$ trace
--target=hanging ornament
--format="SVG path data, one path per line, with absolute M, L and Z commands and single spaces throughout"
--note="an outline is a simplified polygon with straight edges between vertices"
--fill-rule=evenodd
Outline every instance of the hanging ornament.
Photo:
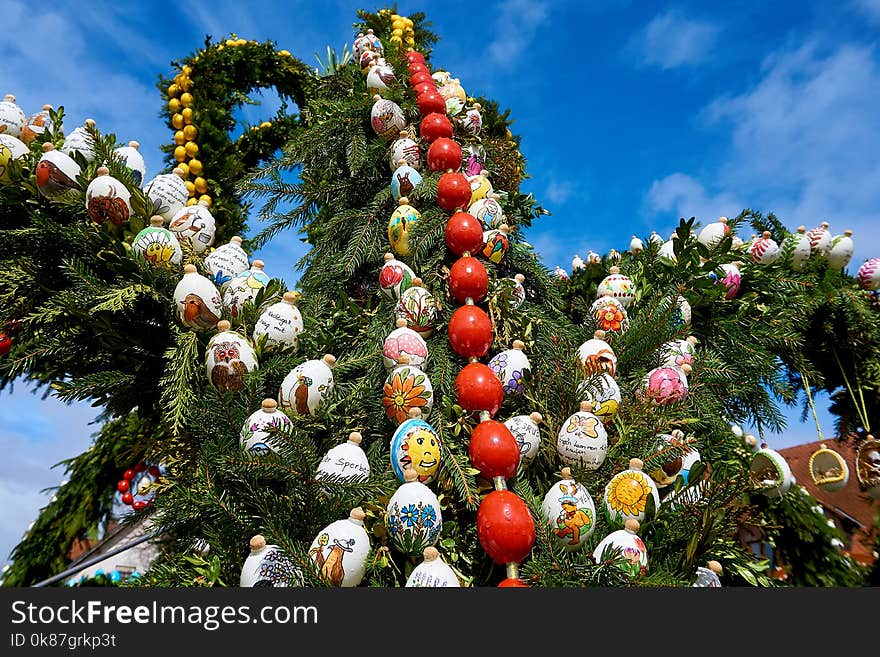
M 330 449 L 319 463 L 315 476 L 316 480 L 324 480 L 345 481 L 354 483 L 368 481 L 370 474 L 370 468 L 368 458 L 361 447 L 362 437 L 361 433 L 356 431 L 349 434 L 347 441 Z
M 844 458 L 837 452 L 822 443 L 819 449 L 810 456 L 808 468 L 812 480 L 815 485 L 823 490 L 831 492 L 843 489 L 849 481 L 849 468 Z
M 352 509 L 347 519 L 335 521 L 320 531 L 310 546 L 308 554 L 321 578 L 330 586 L 339 587 L 356 587 L 361 583 L 366 569 L 366 561 L 370 548 L 369 536 L 364 528 L 364 519 L 366 515 L 360 507 Z
M 43 136 L 47 129 L 51 130 L 52 124 L 50 112 L 54 108 L 50 105 L 44 104 L 40 112 L 30 115 L 24 122 L 21 128 L 20 139 L 26 144 L 30 144 L 38 138 Z
M 27 145 L 22 142 L 17 138 L 10 135 L 0 133 L 0 182 L 5 183 L 10 182 L 9 171 L 10 162 L 14 160 L 24 160 L 30 151 Z
M 277 408 L 277 402 L 273 399 L 269 398 L 263 400 L 261 408 L 249 416 L 242 428 L 240 434 L 240 444 L 242 449 L 252 455 L 257 456 L 278 451 L 279 438 L 274 432 L 286 429 L 292 428 L 292 423 L 288 416 Z
M 488 230 L 483 233 L 483 244 L 481 254 L 488 260 L 496 264 L 500 263 L 510 246 L 509 237 L 509 228 L 507 224 L 503 224 L 496 229 Z
M 658 247 L 662 247 L 665 242 L 661 236 L 652 230 L 648 240 L 649 242 L 658 246 Z
M 665 455 L 662 464 L 657 468 L 649 472 L 649 474 L 658 487 L 665 487 L 673 484 L 679 474 L 683 474 L 684 455 L 689 454 L 691 450 L 684 438 L 684 433 L 677 429 L 668 434 L 657 434 L 655 452 L 658 453 L 666 451 L 670 453 Z
M 480 505 L 477 515 L 477 527 L 479 541 L 485 552 L 498 564 L 515 564 L 524 560 L 531 552 L 536 537 L 534 520 L 525 502 L 510 490 L 494 490 L 485 497 Z
M 456 172 L 461 168 L 462 162 L 462 153 L 461 148 L 455 140 L 441 137 L 433 141 L 427 151 L 427 161 L 429 169 L 434 172 L 447 171 L 451 170 Z
M 0 104 L 0 133 L 5 134 L 20 139 L 22 130 L 26 120 L 26 116 L 20 107 L 16 103 L 15 95 L 6 94 Z
M 440 176 L 437 185 L 437 194 L 436 199 L 439 206 L 449 212 L 455 212 L 462 209 L 467 206 L 471 196 L 471 192 L 470 185 L 466 177 L 460 173 L 456 172 L 450 170 Z
M 392 214 L 389 220 L 388 227 L 388 239 L 393 249 L 398 255 L 407 256 L 411 254 L 409 241 L 410 233 L 415 225 L 419 222 L 421 215 L 413 206 L 409 205 L 409 201 L 407 197 L 402 197 L 398 201 L 399 205 Z
M 420 114 L 424 117 L 430 114 L 435 113 L 446 114 L 446 101 L 436 89 L 426 89 L 417 96 L 416 101 Z
M 479 103 L 474 103 L 458 121 L 458 123 L 466 134 L 473 136 L 479 135 L 482 129 L 483 123 L 482 115 L 480 111 L 482 108 Z
M 179 265 L 182 260 L 183 254 L 179 243 L 173 233 L 163 227 L 164 222 L 161 216 L 155 215 L 150 220 L 150 225 L 141 230 L 135 237 L 132 243 L 132 251 L 152 265 L 170 267 L 174 265 Z
M 334 377 L 331 369 L 337 360 L 330 354 L 325 354 L 322 359 L 316 359 L 308 360 L 294 367 L 286 376 L 280 385 L 278 401 L 282 409 L 294 409 L 298 415 L 316 415 L 321 406 L 330 398 L 334 389 Z
M 761 264 L 774 264 L 781 254 L 778 244 L 772 238 L 770 231 L 764 231 L 761 237 L 753 242 L 749 250 L 753 262 Z
M 119 147 L 114 150 L 114 155 L 121 159 L 123 166 L 128 169 L 136 186 L 141 188 L 146 176 L 145 160 L 139 151 L 139 143 L 136 141 L 130 141 L 127 146 Z
M 11 336 L 4 332 L 0 332 L 0 358 L 1 358 L 7 355 L 11 349 L 13 345 L 13 341 Z
M 828 230 L 829 226 L 829 222 L 822 222 L 819 226 L 810 230 L 806 234 L 810 244 L 812 254 L 822 257 L 824 258 L 830 246 L 832 238 L 831 234 Z
M 386 63 L 379 64 L 374 60 L 369 67 L 366 80 L 366 85 L 368 93 L 373 94 L 378 94 L 389 90 L 389 85 L 396 84 L 396 78 L 393 68 Z
M 526 291 L 524 286 L 525 278 L 523 274 L 517 273 L 512 280 L 513 284 L 511 295 L 510 304 L 513 309 L 518 309 L 526 299 Z
M 578 349 L 577 355 L 587 374 L 592 374 L 605 371 L 613 377 L 615 376 L 617 358 L 611 346 L 604 340 L 605 332 L 601 330 L 596 330 L 593 338 L 584 342 Z
M 590 313 L 596 321 L 597 328 L 608 334 L 621 334 L 625 333 L 629 326 L 629 320 L 626 308 L 618 299 L 614 298 L 613 293 L 606 289 L 598 299 L 591 304 Z
M 478 302 L 484 299 L 488 290 L 488 275 L 483 264 L 475 258 L 468 256 L 463 256 L 454 263 L 449 271 L 448 280 L 450 294 L 461 303 L 465 303 L 469 298 L 474 302 Z
M 644 250 L 644 245 L 641 239 L 634 235 L 633 234 L 630 244 L 629 249 L 631 253 L 636 254 L 642 253 Z
M 712 560 L 707 563 L 706 567 L 698 566 L 696 570 L 696 578 L 691 587 L 704 588 L 717 588 L 722 587 L 719 577 L 724 570 L 718 561 Z
M 278 545 L 268 544 L 262 535 L 255 535 L 249 542 L 250 552 L 243 565 L 239 582 L 240 587 L 276 587 L 303 586 L 302 573 L 295 563 Z
M 857 279 L 860 285 L 863 289 L 872 291 L 880 289 L 880 258 L 869 258 L 861 265 L 857 273 Z
M 483 230 L 479 221 L 468 212 L 456 212 L 448 219 L 445 230 L 446 246 L 455 254 L 461 256 L 465 253 L 478 253 L 483 245 Z
M 409 66 L 409 83 L 417 95 L 424 92 L 425 90 L 436 89 L 429 71 L 426 66 L 419 64 Z
M 205 265 L 212 275 L 212 282 L 223 292 L 233 278 L 246 271 L 250 268 L 249 257 L 241 246 L 242 238 L 238 236 L 233 236 L 228 243 L 212 250 L 205 260 Z
M 95 160 L 94 144 L 89 129 L 95 129 L 95 121 L 92 119 L 86 119 L 83 126 L 78 126 L 66 137 L 60 150 L 65 154 L 73 158 L 75 153 L 80 153 L 87 162 L 91 162 Z
M 429 414 L 433 404 L 433 387 L 428 376 L 418 367 L 411 364 L 409 358 L 406 354 L 399 354 L 398 359 L 398 365 L 390 372 L 384 384 L 382 401 L 385 408 L 386 417 L 397 424 L 404 422 L 408 418 L 410 409 L 418 407 L 424 417 Z
M 674 251 L 675 241 L 678 237 L 674 235 L 670 240 L 663 242 L 662 246 L 660 246 L 657 256 L 661 263 L 670 266 L 674 266 L 677 262 L 677 256 Z
M 448 587 L 460 587 L 460 583 L 453 569 L 441 559 L 436 548 L 430 546 L 424 549 L 422 563 L 415 567 L 407 579 L 405 587 L 421 587 L 425 588 Z
M 481 168 L 478 173 L 467 175 L 471 189 L 471 195 L 469 207 L 473 205 L 478 201 L 486 198 L 493 193 L 493 187 L 487 171 Z
M 610 292 L 612 297 L 620 301 L 624 308 L 628 308 L 635 299 L 636 295 L 635 287 L 631 279 L 627 276 L 620 273 L 620 268 L 613 265 L 610 269 L 610 274 L 601 281 L 597 289 L 597 297 L 603 296 L 606 292 Z
M 539 425 L 544 421 L 542 415 L 536 411 L 528 415 L 518 415 L 506 420 L 505 424 L 511 432 L 517 442 L 519 449 L 521 467 L 525 468 L 534 460 L 539 450 L 541 441 Z
M 486 197 L 478 199 L 472 202 L 467 211 L 479 220 L 486 229 L 498 228 L 505 223 L 503 210 L 498 200 L 501 197 L 493 192 L 489 192 Z
M 428 357 L 428 351 L 426 342 L 418 333 L 407 327 L 407 320 L 399 317 L 396 321 L 397 327 L 387 336 L 383 344 L 383 361 L 386 368 L 389 372 L 398 365 L 400 356 L 405 355 L 409 360 L 409 364 L 418 368 L 424 368 Z
M 656 368 L 650 371 L 644 380 L 644 388 L 643 392 L 647 398 L 660 405 L 667 405 L 684 400 L 688 393 L 688 385 L 687 376 L 691 371 L 691 365 L 684 364 L 680 367 L 671 367 L 665 366 Z
M 416 277 L 412 269 L 407 265 L 401 261 L 395 259 L 393 253 L 386 253 L 384 257 L 384 262 L 379 272 L 379 290 L 386 297 L 392 299 L 398 299 L 403 292 L 412 286 L 412 282 Z
M 856 454 L 856 473 L 861 491 L 867 494 L 875 500 L 880 499 L 880 442 L 869 434 L 860 444 Z
M 447 330 L 450 344 L 453 350 L 459 355 L 466 358 L 479 358 L 486 355 L 491 345 L 493 337 L 493 326 L 488 314 L 480 308 L 472 304 L 466 304 L 456 309 L 450 318 Z
M 656 483 L 642 470 L 643 462 L 636 457 L 629 460 L 629 469 L 619 472 L 606 484 L 603 497 L 607 511 L 612 522 L 623 522 L 628 519 L 634 519 L 640 522 L 645 520 L 648 510 L 648 500 L 653 499 L 653 514 L 659 508 L 660 502 L 659 493 Z
M 263 260 L 255 260 L 250 268 L 236 275 L 228 282 L 223 295 L 223 306 L 229 310 L 233 318 L 237 318 L 243 311 L 245 304 L 249 303 L 254 304 L 258 295 L 270 282 L 269 276 L 263 271 L 264 265 Z
M 573 258 L 571 263 L 571 267 L 572 273 L 586 269 L 586 265 L 577 253 Z M 610 294 L 607 296 L 611 296 Z
M 395 200 L 399 202 L 404 197 L 408 197 L 415 188 L 421 183 L 423 178 L 419 172 L 402 159 L 397 161 L 397 167 L 392 174 L 391 183 L 391 193 Z
M 444 97 L 444 99 L 456 98 L 463 103 L 467 101 L 467 94 L 461 85 L 460 81 L 457 77 L 453 79 L 449 79 L 445 84 L 438 88 L 439 93 Z
M 788 464 L 784 457 L 774 450 L 768 448 L 766 444 L 762 444 L 760 449 L 753 454 L 750 469 L 750 478 L 756 490 L 770 498 L 778 498 L 784 496 L 793 483 L 792 473 Z
M 521 395 L 525 389 L 525 379 L 531 375 L 531 365 L 529 359 L 523 352 L 525 345 L 521 340 L 513 340 L 512 348 L 498 353 L 488 363 L 489 367 L 494 371 L 501 382 L 505 395 Z
M 783 252 L 791 254 L 791 260 L 792 268 L 796 270 L 801 270 L 809 259 L 811 254 L 811 245 L 809 237 L 805 233 L 805 226 L 798 226 L 797 233 L 789 234 L 783 242 L 782 248 Z
M 432 73 L 432 78 L 438 87 L 446 85 L 451 79 L 451 75 L 448 71 L 439 70 Z
M 480 422 L 472 431 L 469 443 L 469 455 L 471 463 L 485 479 L 493 480 L 497 477 L 512 479 L 516 474 L 520 459 L 520 451 L 518 443 L 506 424 L 491 419 L 487 419 Z
M 673 340 L 665 343 L 660 347 L 662 361 L 661 362 L 663 367 L 681 367 L 686 364 L 692 367 L 695 363 L 696 355 L 696 346 L 698 342 L 697 338 L 693 336 L 689 336 L 686 340 Z
M 97 177 L 90 182 L 86 191 L 86 207 L 89 215 L 94 222 L 100 225 L 106 222 L 119 226 L 128 221 L 131 213 L 131 195 L 123 183 L 111 176 L 108 167 L 98 167 L 97 172 Z
M 381 43 L 375 36 L 372 29 L 369 29 L 367 34 L 359 33 L 353 42 L 352 47 L 352 51 L 355 60 L 359 60 L 364 53 L 376 53 L 376 45 L 381 46 Z
M 739 267 L 742 263 L 724 263 L 719 265 L 725 274 L 721 281 L 725 286 L 727 290 L 724 297 L 728 300 L 732 300 L 738 292 L 741 284 L 742 277 Z M 709 276 L 717 283 L 719 278 L 713 273 Z
M 256 344 L 262 336 L 266 336 L 265 348 L 270 349 L 276 346 L 292 346 L 294 354 L 298 348 L 299 335 L 303 332 L 304 326 L 302 315 L 296 305 L 301 296 L 299 292 L 289 291 L 283 294 L 282 300 L 270 306 L 263 311 L 254 327 L 253 334 L 253 339 Z
M 244 378 L 247 373 L 257 370 L 258 366 L 256 354 L 251 346 L 243 336 L 231 330 L 231 323 L 222 319 L 216 326 L 218 333 L 211 338 L 206 349 L 205 362 L 208 381 L 221 393 L 229 391 L 239 391 L 244 389 Z
M 432 143 L 438 139 L 442 138 L 451 139 L 453 136 L 453 127 L 445 113 L 430 113 L 423 117 L 420 123 L 420 137 L 430 143 Z
M 672 331 L 677 332 L 689 326 L 692 318 L 692 310 L 690 305 L 686 299 L 682 296 L 678 295 L 675 301 L 675 307 L 671 309 L 669 324 Z
M 80 168 L 72 158 L 54 149 L 54 144 L 47 142 L 42 145 L 44 153 L 36 166 L 36 184 L 42 195 L 49 199 L 74 198 L 84 190 L 77 179 L 81 172 Z
M 222 312 L 221 296 L 214 284 L 207 278 L 197 273 L 196 265 L 189 264 L 184 267 L 184 275 L 177 285 L 173 295 L 175 306 L 179 320 L 186 326 L 198 330 L 207 330 L 215 327 L 220 320 Z
M 851 237 L 852 231 L 847 229 L 843 235 L 839 235 L 834 237 L 831 242 L 826 257 L 830 268 L 839 270 L 845 268 L 851 259 L 854 251 L 854 243 Z
M 445 99 L 445 103 L 446 113 L 450 116 L 456 117 L 462 113 L 465 103 L 459 96 L 452 96 Z
M 374 103 L 371 112 L 371 125 L 375 133 L 384 140 L 389 142 L 398 137 L 400 131 L 404 129 L 406 122 L 401 108 L 394 102 L 383 98 L 377 94 L 373 96 Z
M 410 410 L 408 419 L 401 423 L 392 435 L 389 452 L 392 469 L 397 477 L 401 482 L 405 481 L 404 471 L 411 468 L 418 476 L 418 481 L 429 483 L 433 480 L 439 468 L 441 460 L 441 441 L 438 433 L 429 423 L 422 419 L 421 411 L 417 406 Z
M 503 402 L 504 396 L 502 384 L 491 368 L 484 364 L 477 362 L 471 362 L 460 371 L 455 380 L 455 387 L 458 404 L 465 410 L 470 412 L 479 411 L 488 411 L 491 417 L 495 415 Z
M 397 139 L 393 142 L 389 150 L 389 163 L 392 170 L 394 170 L 403 163 L 417 170 L 420 168 L 420 152 L 418 143 L 411 138 L 408 131 L 402 130 L 399 134 Z
M 542 506 L 542 513 L 545 521 L 549 526 L 559 545 L 567 551 L 573 551 L 580 548 L 595 529 L 596 515 L 595 505 L 587 489 L 575 481 L 571 474 L 571 469 L 565 466 L 562 470 L 562 480 L 553 485 L 544 496 Z
M 205 201 L 200 201 L 196 204 L 182 208 L 170 219 L 169 228 L 179 240 L 189 242 L 196 253 L 203 254 L 214 242 L 216 231 L 216 220 L 208 208 L 209 204 Z
M 164 467 L 157 465 L 141 462 L 124 472 L 123 477 L 117 484 L 117 489 L 121 494 L 122 503 L 132 507 L 135 511 L 143 510 L 151 505 L 164 475 Z
M 432 336 L 437 315 L 437 307 L 436 302 L 432 294 L 422 286 L 422 280 L 417 277 L 412 280 L 412 286 L 402 292 L 395 307 L 395 314 L 397 318 L 401 318 L 407 320 L 407 326 L 415 331 L 422 337 L 426 339 Z
M 592 411 L 594 406 L 588 401 L 581 401 L 580 410 L 570 416 L 560 427 L 557 438 L 557 453 L 565 465 L 575 466 L 588 470 L 595 470 L 600 467 L 605 458 L 607 450 L 607 433 L 600 419 Z
M 150 204 L 150 213 L 162 216 L 165 221 L 171 221 L 180 211 L 184 209 L 189 195 L 184 180 L 184 170 L 176 167 L 171 174 L 161 174 L 156 176 L 148 182 L 144 189 L 145 194 Z
M 407 468 L 404 473 L 404 483 L 400 485 L 390 499 L 386 509 L 386 526 L 393 544 L 402 554 L 411 555 L 422 553 L 426 547 L 435 545 L 439 539 L 442 528 L 442 518 L 440 504 L 436 495 L 424 484 L 418 481 L 419 476 L 413 468 Z
M 628 519 L 625 524 L 625 529 L 613 531 L 598 543 L 593 552 L 594 558 L 600 564 L 617 552 L 626 561 L 622 568 L 633 577 L 638 577 L 646 572 L 648 561 L 647 549 L 643 541 L 637 534 L 640 524 L 637 520 Z
M 730 229 L 727 224 L 728 220 L 727 217 L 720 217 L 717 222 L 711 223 L 705 226 L 700 232 L 697 238 L 700 243 L 710 249 L 715 247 L 722 239 L 730 233 Z
M 608 424 L 618 412 L 622 399 L 620 388 L 614 379 L 606 372 L 601 372 L 580 383 L 577 389 L 577 395 L 582 399 L 593 404 L 592 413 L 598 417 L 604 424 Z

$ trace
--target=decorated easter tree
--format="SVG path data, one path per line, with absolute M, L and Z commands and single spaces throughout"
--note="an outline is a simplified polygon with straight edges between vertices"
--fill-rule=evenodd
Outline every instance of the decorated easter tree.
M 21 328 L 1 365 L 5 383 L 21 375 L 43 383 L 64 399 L 90 399 L 107 410 L 95 447 L 68 463 L 72 476 L 16 551 L 6 584 L 29 584 L 62 570 L 69 543 L 111 513 L 114 498 L 133 507 L 125 522 L 146 522 L 162 549 L 141 585 L 344 586 L 690 586 L 697 582 L 768 586 L 767 563 L 743 544 L 738 530 L 758 526 L 769 536 L 784 522 L 808 537 L 790 584 L 858 584 L 861 573 L 831 545 L 832 529 L 819 527 L 810 498 L 797 491 L 770 449 L 758 453 L 731 426 L 781 427 L 780 402 L 795 400 L 792 371 L 819 387 L 827 373 L 803 355 L 829 336 L 795 326 L 784 296 L 811 295 L 819 277 L 853 288 L 850 278 L 813 260 L 795 277 L 782 266 L 799 247 L 772 218 L 744 212 L 705 243 L 690 238 L 693 222 L 682 222 L 666 249 L 653 243 L 604 257 L 565 283 L 543 266 L 524 234 L 546 211 L 521 188 L 527 169 L 509 114 L 491 100 L 467 92 L 452 63 L 430 61 L 436 37 L 422 14 L 407 16 L 360 12 L 351 56 L 332 57 L 314 74 L 275 46 L 231 38 L 179 61 L 179 74 L 161 83 L 176 144 L 169 147 L 168 194 L 142 191 L 122 161 L 112 156 L 113 138 L 88 128 L 99 157 L 80 166 L 63 199 L 47 197 L 37 161 L 48 156 L 32 145 L 3 194 L 3 316 Z M 233 96 L 279 70 L 300 110 L 243 133 L 250 157 L 239 159 L 227 136 Z M 275 239 L 307 242 L 295 291 L 274 277 L 285 264 L 253 260 L 250 253 Z M 876 313 L 854 288 L 847 341 L 864 349 L 876 348 Z M 755 240 L 755 265 L 735 266 L 753 256 L 731 238 L 747 219 L 783 244 L 779 266 L 758 262 L 773 245 Z M 191 218 L 148 225 L 166 197 L 177 198 Z M 243 206 L 257 209 L 265 228 L 244 242 Z M 128 216 L 115 225 L 116 197 L 128 191 Z M 219 69 L 232 74 L 237 90 L 210 83 Z M 93 208 L 85 199 L 96 180 L 105 186 Z M 865 391 L 874 379 L 859 371 Z

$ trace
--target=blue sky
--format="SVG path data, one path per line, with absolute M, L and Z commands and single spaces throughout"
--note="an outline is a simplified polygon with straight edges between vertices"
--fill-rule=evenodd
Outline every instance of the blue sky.
M 484 2 L 399 2 L 400 14 L 425 10 L 441 40 L 433 53 L 433 67 L 451 70 L 470 94 L 490 97 L 511 110 L 532 177 L 523 184 L 552 212 L 527 233 L 548 266 L 569 268 L 573 255 L 627 249 L 631 234 L 670 233 L 681 215 L 708 222 L 748 207 L 777 214 L 790 228 L 829 221 L 834 235 L 851 228 L 857 246 L 850 270 L 880 251 L 880 0 L 825 2 L 654 2 L 488 0 Z M 6 38 L 0 43 L 0 93 L 13 93 L 28 115 L 46 103 L 65 106 L 68 130 L 92 116 L 101 130 L 141 142 L 149 179 L 163 167 L 160 146 L 173 136 L 160 118 L 161 100 L 154 85 L 159 73 L 170 73 L 170 62 L 201 47 L 207 33 L 218 39 L 232 32 L 246 39 L 271 39 L 309 64 L 330 45 L 338 49 L 352 41 L 356 7 L 379 9 L 365 3 L 300 1 L 245 3 L 231 1 L 43 3 L 3 0 Z M 13 392 L 0 393 L 0 441 L 8 449 L 0 468 L 0 564 L 50 495 L 40 491 L 61 482 L 62 473 L 49 466 L 88 447 L 95 409 L 44 400 L 20 383 Z M 295 235 L 283 235 L 260 253 L 270 274 L 294 283 L 293 264 L 303 252 Z M 764 436 L 772 448 L 816 440 L 816 426 L 793 409 L 785 433 Z M 274 113 L 277 103 L 268 93 L 264 105 L 241 113 L 246 122 L 257 123 Z M 827 400 L 818 399 L 822 432 L 832 436 Z

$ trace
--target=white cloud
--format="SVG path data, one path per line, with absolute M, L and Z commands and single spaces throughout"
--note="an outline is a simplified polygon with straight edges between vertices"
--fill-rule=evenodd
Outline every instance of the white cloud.
M 703 225 L 721 216 L 736 216 L 744 206 L 730 193 L 722 191 L 714 194 L 710 193 L 699 181 L 686 174 L 677 172 L 653 182 L 646 198 L 647 207 L 652 213 L 668 215 L 668 223 L 655 228 L 665 238 L 678 224 L 679 218 L 696 217 Z
M 857 12 L 861 13 L 873 23 L 880 24 L 880 0 L 852 0 L 852 6 Z
M 687 17 L 680 10 L 671 9 L 656 16 L 632 38 L 628 46 L 629 51 L 638 55 L 644 65 L 666 69 L 697 65 L 705 60 L 711 54 L 720 32 L 720 27 L 710 21 Z
M 574 186 L 570 181 L 553 179 L 547 186 L 544 193 L 545 198 L 552 203 L 557 204 L 562 204 L 570 198 L 574 192 Z
M 501 67 L 512 68 L 516 63 L 521 61 L 520 57 L 529 46 L 547 17 L 549 9 L 546 2 L 540 2 L 533 0 L 509 0 L 500 7 L 492 32 L 493 39 L 488 46 L 488 53 L 493 63 Z

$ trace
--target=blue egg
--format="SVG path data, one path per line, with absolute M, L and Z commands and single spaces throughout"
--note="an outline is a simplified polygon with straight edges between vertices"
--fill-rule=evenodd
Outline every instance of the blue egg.
M 427 422 L 418 418 L 411 418 L 400 424 L 391 439 L 390 450 L 391 465 L 396 475 L 401 482 L 405 482 L 404 471 L 407 467 L 412 467 L 418 475 L 418 481 L 425 483 L 430 481 L 435 477 L 440 464 L 441 456 L 441 441 L 435 429 Z
M 401 165 L 392 173 L 391 186 L 391 191 L 394 198 L 398 200 L 402 197 L 408 197 L 416 186 L 422 181 L 422 176 L 416 169 L 408 165 Z

